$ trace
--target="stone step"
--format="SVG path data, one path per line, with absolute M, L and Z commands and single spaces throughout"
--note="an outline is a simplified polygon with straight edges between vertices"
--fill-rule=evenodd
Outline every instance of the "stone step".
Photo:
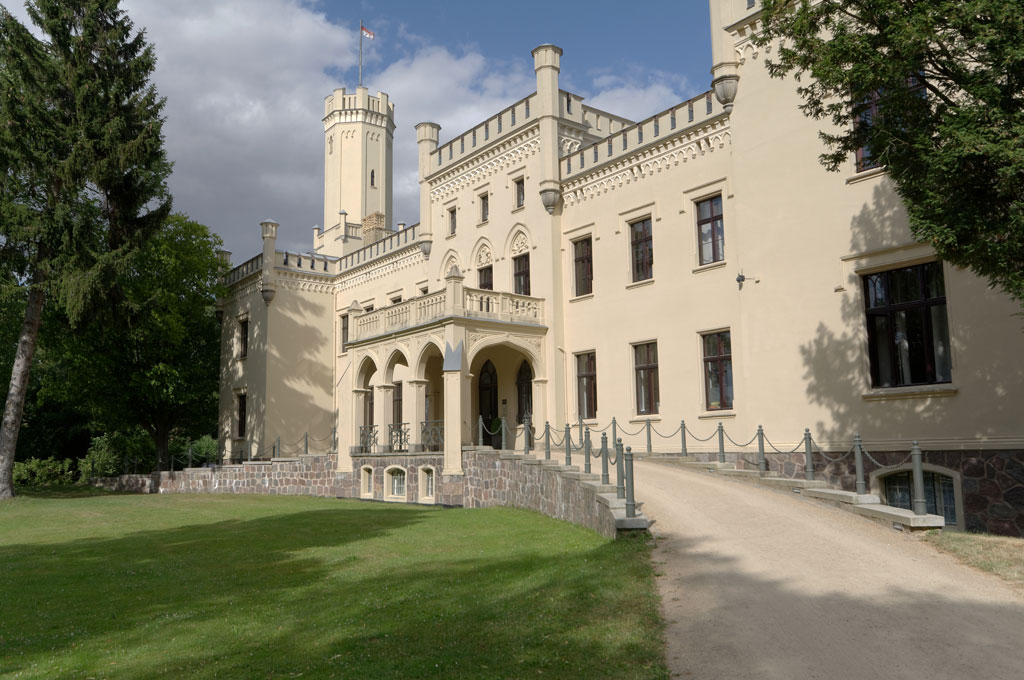
M 795 479 L 772 477 L 765 477 L 760 479 L 760 483 L 767 486 L 788 488 L 801 489 L 816 489 L 825 488 L 827 485 L 824 480 L 817 480 Z
M 731 463 L 721 463 L 717 461 L 705 461 L 681 460 L 675 464 L 677 464 L 685 467 L 712 470 L 728 470 L 735 469 L 735 464 Z
M 597 481 L 592 482 L 584 481 L 584 483 L 589 485 L 599 494 L 615 494 L 616 490 L 616 486 L 613 484 L 601 484 Z M 600 479 L 599 475 L 597 479 Z
M 621 508 L 625 509 L 625 499 L 617 498 L 615 492 L 613 491 L 608 493 L 601 493 L 597 495 L 597 501 L 603 505 L 612 509 Z
M 614 518 L 617 530 L 646 530 L 651 526 L 652 522 L 642 514 L 637 512 L 635 517 L 631 518 L 626 517 L 625 507 L 618 509 L 618 508 L 611 510 Z
M 563 476 L 569 479 L 573 479 L 583 481 L 596 481 L 600 480 L 600 475 L 591 473 L 567 471 L 562 474 Z
M 762 476 L 762 474 L 759 470 L 741 469 L 730 469 L 725 468 L 716 470 L 716 474 L 728 476 L 745 477 L 758 478 Z
M 853 505 L 863 505 L 867 504 L 880 505 L 881 503 L 879 496 L 871 494 L 858 494 L 854 492 L 827 488 L 809 489 L 805 491 L 803 495 L 818 499 L 836 502 Z
M 928 514 L 922 515 L 916 515 L 910 510 L 878 504 L 862 504 L 860 505 L 852 505 L 849 509 L 856 514 L 887 522 L 892 522 L 893 525 L 914 530 L 941 528 L 945 527 L 945 519 L 941 516 Z

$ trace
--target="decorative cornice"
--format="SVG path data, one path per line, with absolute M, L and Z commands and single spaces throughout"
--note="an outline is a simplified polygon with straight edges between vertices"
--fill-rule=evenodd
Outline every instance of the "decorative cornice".
M 562 196 L 568 206 L 596 195 L 611 191 L 626 184 L 643 179 L 668 167 L 696 159 L 731 142 L 731 133 L 728 117 L 720 117 L 705 124 L 666 138 L 661 142 L 580 175 L 563 184 Z
M 536 125 L 498 144 L 494 148 L 482 154 L 475 159 L 459 164 L 448 172 L 441 173 L 429 180 L 431 201 L 442 200 L 465 186 L 475 184 L 505 168 L 517 163 L 536 153 L 540 148 L 539 129 Z

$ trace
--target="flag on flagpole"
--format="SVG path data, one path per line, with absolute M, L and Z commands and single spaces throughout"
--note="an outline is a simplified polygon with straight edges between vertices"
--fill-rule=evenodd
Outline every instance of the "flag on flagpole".
M 361 25 L 361 32 L 363 37 L 364 35 L 367 39 L 374 40 L 375 36 L 373 32 L 365 26 Z

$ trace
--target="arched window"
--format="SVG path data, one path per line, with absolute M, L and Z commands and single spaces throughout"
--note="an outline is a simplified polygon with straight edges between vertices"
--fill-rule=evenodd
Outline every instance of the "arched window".
M 368 466 L 361 468 L 361 497 L 373 497 L 373 468 Z
M 387 471 L 387 495 L 391 498 L 398 498 L 405 501 L 406 495 L 406 471 L 400 468 L 392 468 Z
M 524 360 L 519 369 L 516 382 L 517 388 L 517 423 L 523 423 L 525 415 L 530 414 L 532 417 L 532 390 L 533 372 L 528 362 Z
M 371 169 L 370 176 L 370 185 L 371 187 L 375 187 L 375 171 Z
M 419 498 L 420 502 L 433 502 L 435 494 L 435 475 L 433 467 L 419 467 Z
M 923 472 L 925 498 L 928 513 L 944 516 L 946 525 L 956 526 L 958 522 L 956 500 L 955 482 L 952 477 L 931 471 Z M 881 479 L 886 505 L 912 510 L 912 500 L 913 490 L 912 472 L 904 470 L 888 475 Z

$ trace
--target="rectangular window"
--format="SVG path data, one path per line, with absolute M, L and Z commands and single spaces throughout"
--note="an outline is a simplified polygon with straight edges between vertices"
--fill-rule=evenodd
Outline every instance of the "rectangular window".
M 621 136 L 622 142 L 622 150 L 626 150 L 627 148 L 627 132 L 623 131 Z
M 491 265 L 478 269 L 478 287 L 483 290 L 493 290 L 493 270 Z
M 592 246 L 592 238 L 588 237 L 573 242 L 575 281 L 575 296 L 588 295 L 592 293 L 593 267 Z
M 607 142 L 607 156 L 611 156 L 613 152 L 613 143 L 610 137 Z
M 632 275 L 633 283 L 653 278 L 653 242 L 651 217 L 630 224 Z
M 643 131 L 642 124 L 637 126 L 637 141 L 638 145 L 643 143 Z
M 693 103 L 692 101 L 688 103 L 688 122 L 693 122 L 694 118 L 694 114 Z
M 590 352 L 576 355 L 578 412 L 580 418 L 589 419 L 596 418 L 597 400 L 596 373 L 596 353 Z
M 487 223 L 489 216 L 489 195 L 485 193 L 479 196 L 480 206 L 480 219 L 481 223 Z
M 515 108 L 513 106 L 510 110 L 510 126 L 514 126 L 516 122 Z
M 599 158 L 598 157 L 599 149 L 598 151 L 598 146 L 595 144 L 593 148 L 593 161 L 595 164 L 598 163 Z
M 571 156 L 570 156 L 566 158 L 566 169 L 567 173 L 571 173 L 572 169 L 571 162 Z
M 872 387 L 890 387 L 951 382 L 951 355 L 943 272 L 941 262 L 921 264 L 863 276 Z
M 237 394 L 237 438 L 243 438 L 246 436 L 246 394 Z
M 449 143 L 448 147 L 449 155 L 448 153 L 449 160 L 452 160 L 453 156 L 453 145 Z
M 460 153 L 464 153 L 464 143 L 465 139 L 464 137 L 460 137 Z
M 731 340 L 729 331 L 725 331 L 702 336 L 702 343 L 706 404 L 706 410 L 714 410 L 731 409 L 733 404 L 733 394 L 731 356 Z
M 676 115 L 675 110 L 673 110 L 670 115 L 670 129 L 675 129 L 677 124 L 676 121 Z
M 391 305 L 396 305 L 401 303 L 402 302 L 402 298 L 401 294 L 396 296 L 392 297 L 389 300 L 389 301 Z
M 529 254 L 528 253 L 513 258 L 514 274 L 514 285 L 515 293 L 521 295 L 530 295 L 530 269 Z
M 246 358 L 248 353 L 249 337 L 249 319 L 244 319 L 239 322 L 239 338 L 240 342 L 239 349 L 239 358 Z
M 581 170 L 584 168 L 585 155 L 583 151 L 580 151 L 579 156 L 579 166 Z
M 703 265 L 724 260 L 724 224 L 722 210 L 722 200 L 721 195 L 697 202 L 697 225 L 699 240 L 699 264 Z
M 653 122 L 653 134 L 655 137 L 659 136 L 660 132 L 660 128 L 659 121 L 656 117 Z
M 523 177 L 514 181 L 514 192 L 515 208 L 523 208 L 525 201 L 525 186 Z
M 500 134 L 502 131 L 502 118 L 500 114 L 497 117 L 497 132 Z
M 572 100 L 571 95 L 567 93 L 566 96 L 566 113 L 571 115 L 572 111 Z
M 869 100 L 863 103 L 863 108 L 857 116 L 855 124 L 858 128 L 862 126 L 868 128 L 872 127 L 872 121 L 878 116 L 878 110 L 879 98 L 877 94 L 873 94 Z M 875 156 L 868 145 L 866 145 L 857 149 L 856 156 L 856 171 L 861 172 L 875 168 L 880 167 L 881 163 Z
M 449 220 L 449 229 L 450 235 L 454 235 L 456 232 L 456 208 L 453 207 L 448 210 Z
M 489 140 L 489 123 L 485 123 L 484 132 L 484 137 L 485 141 Z
M 530 115 L 530 103 L 528 99 L 524 101 L 525 108 L 524 117 L 529 119 Z
M 637 415 L 650 415 L 659 413 L 660 404 L 658 378 L 658 367 L 657 346 L 656 342 L 634 345 L 634 356 Z
M 711 92 L 707 93 L 705 98 L 706 100 L 706 113 L 710 115 L 712 112 L 712 97 Z
M 393 383 L 393 401 L 392 424 L 399 424 L 403 422 L 403 384 L 401 381 Z
M 471 141 L 472 147 L 475 147 L 477 143 L 477 135 L 476 130 L 472 130 L 472 136 Z
M 347 347 L 349 336 L 349 315 L 345 314 L 340 317 L 340 340 L 341 352 L 344 353 L 347 351 Z

